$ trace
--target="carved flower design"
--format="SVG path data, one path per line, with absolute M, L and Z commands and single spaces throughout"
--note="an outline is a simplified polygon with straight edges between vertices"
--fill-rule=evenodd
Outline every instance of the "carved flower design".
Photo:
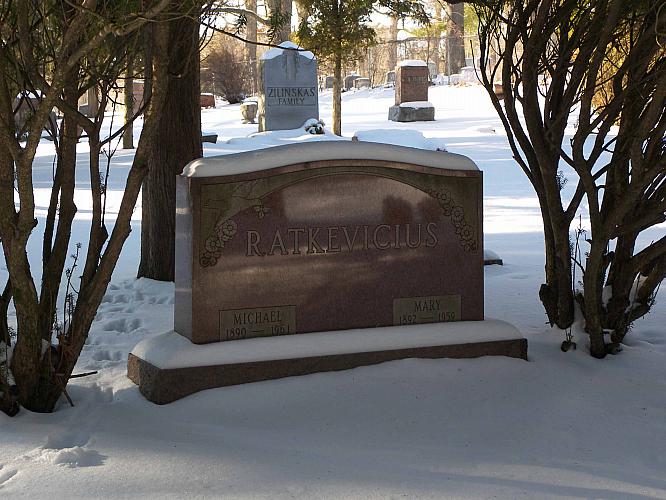
M 262 219 L 269 211 L 269 208 L 265 207 L 266 206 L 259 204 L 261 205 L 254 205 L 254 209 L 257 214 L 258 218 Z
M 219 251 L 224 247 L 224 243 L 221 239 L 214 235 L 207 238 L 204 243 L 204 247 L 206 251 L 211 253 Z
M 449 217 L 451 214 L 451 205 L 449 204 L 445 204 L 447 205 L 440 205 L 441 208 L 444 216 Z
M 218 236 L 221 240 L 226 241 L 230 240 L 237 232 L 237 223 L 230 219 L 222 221 L 218 221 L 215 229 Z
M 450 192 L 446 191 L 440 191 L 437 197 L 438 201 L 442 204 L 446 204 L 447 205 L 451 203 L 451 197 Z
M 476 238 L 473 227 L 466 222 L 464 210 L 462 206 L 458 205 L 454 205 L 454 201 L 449 190 L 437 190 L 431 189 L 426 192 L 436 200 L 440 207 L 444 216 L 450 217 L 455 233 L 458 237 L 460 245 L 467 251 L 475 251 L 477 248 Z
M 462 207 L 460 206 L 454 206 L 451 211 L 451 217 L 453 222 L 456 227 L 464 222 L 464 211 Z
M 465 224 L 461 227 L 460 231 L 460 235 L 461 239 L 466 240 L 471 240 L 473 237 L 473 230 L 470 225 L 466 224 Z
M 477 241 L 462 241 L 462 245 L 465 250 L 468 251 L 474 251 L 477 249 L 476 242 Z
M 214 266 L 217 262 L 217 258 L 215 258 L 211 252 L 205 252 L 201 253 L 200 260 L 200 265 L 203 267 L 207 267 Z
M 452 200 L 450 192 L 446 190 L 436 191 L 438 190 L 428 190 L 428 194 L 437 200 L 438 203 L 443 206 L 450 205 Z

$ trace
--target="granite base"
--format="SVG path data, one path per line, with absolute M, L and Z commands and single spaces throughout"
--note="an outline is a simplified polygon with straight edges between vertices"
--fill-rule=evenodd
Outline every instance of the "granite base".
M 321 372 L 343 370 L 407 358 L 474 358 L 484 356 L 505 356 L 527 360 L 527 342 L 513 326 L 493 320 L 460 323 L 474 324 L 477 330 L 468 342 L 460 342 L 460 336 L 454 333 L 452 343 L 447 343 L 447 328 L 456 323 L 441 323 L 429 325 L 431 330 L 440 326 L 442 333 L 439 341 L 431 335 L 418 341 L 420 332 L 425 325 L 419 325 L 348 331 L 353 332 L 369 332 L 368 342 L 356 345 L 357 352 L 349 352 L 348 332 L 330 332 L 284 336 L 267 339 L 250 339 L 198 346 L 184 339 L 182 352 L 191 349 L 194 354 L 211 345 L 220 350 L 234 343 L 232 356 L 221 356 L 217 362 L 214 357 L 198 357 L 206 365 L 185 366 L 192 357 L 175 355 L 168 361 L 163 355 L 169 348 L 153 347 L 156 354 L 152 356 L 151 349 L 137 349 L 128 357 L 128 377 L 139 386 L 139 390 L 148 400 L 157 404 L 169 403 L 201 390 Z M 302 344 L 304 339 L 310 339 L 315 335 L 322 339 L 322 348 L 309 352 L 296 348 L 293 356 L 285 355 L 285 344 Z M 515 330 L 515 338 L 506 338 L 507 328 L 497 340 L 486 340 L 492 337 L 498 323 Z M 275 351 L 275 359 L 271 359 L 272 348 L 266 349 L 267 342 L 280 343 L 282 348 Z M 389 342 L 374 334 L 379 330 L 389 331 Z M 413 347 L 407 347 L 414 332 L 416 340 Z M 372 339 L 381 338 L 378 343 Z
M 391 121 L 402 122 L 427 121 L 435 121 L 435 111 L 434 107 L 411 107 L 402 105 L 404 106 L 391 106 L 389 109 L 388 119 Z

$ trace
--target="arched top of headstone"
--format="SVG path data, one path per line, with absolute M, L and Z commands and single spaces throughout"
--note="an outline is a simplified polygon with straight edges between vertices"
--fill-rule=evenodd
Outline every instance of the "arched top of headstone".
M 398 63 L 399 68 L 400 67 L 427 67 L 427 65 L 425 61 L 421 60 L 403 60 Z
M 315 55 L 312 52 L 304 50 L 303 48 L 293 42 L 289 41 L 281 42 L 278 47 L 272 48 L 263 54 L 260 58 L 260 60 L 267 60 L 275 58 L 279 56 L 283 55 L 286 50 L 292 50 L 296 52 L 299 56 L 307 58 L 312 60 L 316 59 Z
M 191 162 L 185 167 L 181 175 L 185 177 L 213 177 L 223 175 L 234 175 L 303 163 L 332 160 L 375 160 L 424 166 L 446 170 L 479 171 L 476 165 L 470 158 L 457 154 L 440 151 L 431 151 L 397 145 L 372 142 L 339 140 L 316 140 L 310 142 L 289 144 L 249 151 L 198 159 Z M 316 138 L 325 136 L 312 136 Z

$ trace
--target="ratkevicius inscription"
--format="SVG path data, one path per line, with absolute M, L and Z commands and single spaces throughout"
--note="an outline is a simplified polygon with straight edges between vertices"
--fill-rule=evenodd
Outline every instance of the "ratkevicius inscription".
M 436 232 L 437 224 L 431 221 L 430 223 L 402 224 L 390 225 L 386 224 L 370 225 L 288 228 L 284 229 L 276 228 L 273 233 L 263 237 L 260 232 L 253 230 L 246 231 L 246 256 L 300 255 L 305 254 L 333 253 L 372 249 L 385 250 L 406 248 L 435 247 L 438 242 L 438 237 Z

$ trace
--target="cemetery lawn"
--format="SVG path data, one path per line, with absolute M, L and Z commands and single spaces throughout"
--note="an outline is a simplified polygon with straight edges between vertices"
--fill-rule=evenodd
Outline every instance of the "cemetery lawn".
M 501 256 L 505 265 L 485 267 L 485 315 L 514 323 L 529 341 L 529 361 L 507 358 L 404 360 L 355 369 L 204 391 L 162 407 L 147 402 L 126 375 L 127 353 L 141 340 L 173 328 L 173 285 L 135 278 L 139 252 L 141 208 L 137 207 L 130 235 L 75 372 L 98 371 L 95 375 L 72 380 L 67 389 L 76 406 L 72 408 L 62 399 L 55 414 L 43 415 L 22 410 L 15 419 L 0 414 L 0 498 L 405 498 L 666 498 L 666 297 L 662 291 L 652 312 L 635 324 L 620 355 L 597 361 L 588 355 L 586 338 L 576 331 L 577 351 L 560 352 L 564 332 L 549 328 L 536 292 L 543 279 L 544 260 L 540 211 L 528 181 L 512 160 L 506 136 L 482 88 L 433 87 L 428 97 L 436 109 L 436 122 L 396 123 L 387 121 L 388 108 L 394 103 L 392 89 L 364 90 L 343 94 L 343 134 L 385 128 L 418 130 L 445 143 L 449 151 L 470 156 L 484 172 L 485 247 Z M 205 144 L 205 155 L 219 154 L 224 140 L 256 131 L 256 125 L 241 125 L 239 104 L 202 110 L 203 130 L 219 133 L 218 145 Z M 50 190 L 54 146 L 44 140 L 40 146 L 34 176 L 41 231 Z M 118 208 L 125 175 L 134 153 L 119 150 L 112 161 L 107 212 L 112 219 Z M 79 209 L 71 242 L 86 242 L 90 209 L 86 188 L 87 164 L 80 164 L 76 202 Z M 32 269 L 41 268 L 39 234 L 30 239 Z M 321 118 L 331 123 L 331 93 L 320 94 Z M 644 243 L 665 234 L 665 224 L 644 235 Z M 79 144 L 80 159 L 86 159 L 87 143 Z M 0 260 L 0 278 L 4 284 L 7 269 Z M 575 182 L 565 184 L 565 196 L 570 196 Z

